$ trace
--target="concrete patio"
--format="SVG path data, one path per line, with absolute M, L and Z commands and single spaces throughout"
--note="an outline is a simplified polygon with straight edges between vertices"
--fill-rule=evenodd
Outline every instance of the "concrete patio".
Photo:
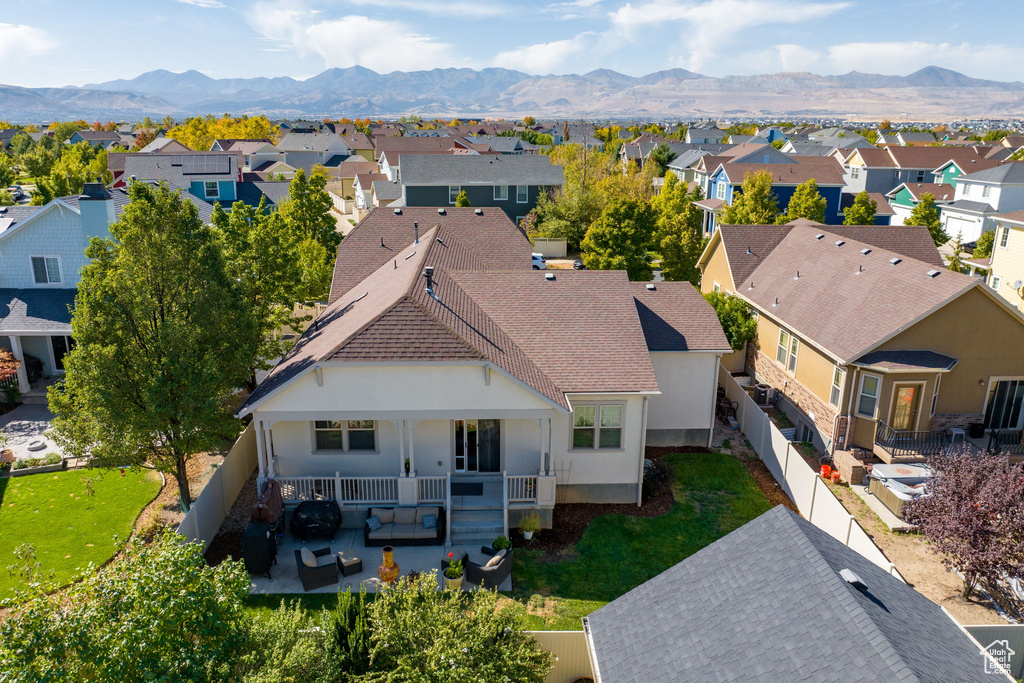
M 24 459 L 42 457 L 54 452 L 61 452 L 56 444 L 50 439 L 44 436 L 44 432 L 50 427 L 50 422 L 54 417 L 45 404 L 24 403 L 0 417 L 0 429 L 7 438 L 7 447 L 13 451 L 16 459 Z M 33 451 L 28 448 L 29 444 L 39 439 L 45 443 L 45 448 Z
M 367 592 L 376 592 L 382 584 L 377 575 L 377 569 L 382 560 L 382 549 L 378 547 L 368 548 L 364 546 L 362 529 L 340 529 L 333 541 L 326 539 L 311 539 L 303 543 L 287 532 L 277 551 L 277 564 L 273 566 L 271 572 L 272 580 L 262 576 L 251 577 L 250 592 L 262 594 L 285 594 L 304 593 L 299 577 L 294 551 L 305 546 L 314 551 L 327 547 L 346 558 L 360 558 L 364 570 L 360 573 L 345 577 L 338 573 L 338 583 L 309 591 L 311 593 L 332 593 L 349 588 L 357 592 L 361 584 L 365 585 Z M 483 563 L 486 559 L 479 546 L 472 547 L 435 545 L 427 546 L 394 546 L 394 562 L 399 565 L 403 577 L 411 571 L 423 573 L 433 570 L 437 572 L 439 588 L 441 584 L 440 563 L 452 552 L 459 556 L 467 552 L 471 561 Z M 500 587 L 500 591 L 510 591 L 512 587 L 510 577 Z M 463 584 L 464 589 L 473 588 L 467 584 Z

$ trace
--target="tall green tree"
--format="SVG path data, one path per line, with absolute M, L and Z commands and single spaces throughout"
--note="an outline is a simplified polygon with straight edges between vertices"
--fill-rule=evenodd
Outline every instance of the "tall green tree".
M 737 197 L 734 193 L 732 203 L 726 206 L 721 215 L 720 223 L 738 225 L 767 225 L 775 223 L 779 213 L 777 198 L 772 189 L 772 174 L 766 170 L 752 174 L 748 172 L 744 178 L 741 192 Z
M 297 246 L 297 255 L 300 272 L 300 287 L 298 291 L 298 300 L 305 302 L 325 301 L 328 297 L 333 271 L 333 261 L 322 244 L 312 238 L 305 238 L 300 240 Z
M 962 233 L 958 233 L 954 239 L 952 247 L 953 249 L 952 253 L 948 259 L 947 265 L 948 269 L 956 272 L 963 273 L 969 272 L 969 268 L 964 262 L 965 259 L 962 240 Z
M 456 198 L 455 207 L 470 207 L 472 206 L 467 193 L 465 190 L 461 190 L 458 194 Z
M 737 297 L 720 292 L 709 292 L 704 294 L 705 298 L 715 310 L 731 348 L 735 351 L 742 350 L 747 342 L 752 340 L 756 337 L 757 329 L 757 322 L 747 304 Z
M 905 221 L 906 225 L 927 227 L 936 246 L 940 246 L 949 241 L 950 237 L 942 228 L 939 210 L 934 201 L 934 196 L 929 193 L 924 193 Z
M 987 258 L 991 256 L 995 237 L 995 230 L 985 230 L 976 241 L 974 251 L 972 255 L 973 258 Z
M 663 177 L 667 170 L 668 166 L 678 155 L 665 143 L 659 143 L 650 153 L 648 162 L 654 164 L 657 177 Z
M 241 564 L 230 560 L 215 567 L 207 566 L 200 545 L 182 543 L 180 537 L 167 533 L 148 546 L 139 540 L 132 541 L 118 560 L 60 592 L 48 595 L 40 593 L 21 605 L 0 626 L 0 678 L 17 683 L 45 681 L 189 681 L 200 683 L 229 680 L 234 659 L 245 650 L 243 599 L 248 594 L 249 578 Z
M 825 219 L 826 201 L 819 192 L 816 181 L 812 178 L 796 187 L 788 205 L 786 213 L 777 219 L 778 224 L 784 224 L 801 218 L 823 223 Z
M 0 188 L 3 188 L 12 184 L 17 176 L 11 160 L 7 155 L 0 153 Z
M 657 222 L 653 241 L 655 250 L 661 255 L 662 276 L 669 281 L 687 281 L 699 286 L 701 273 L 696 264 L 707 242 L 703 234 L 703 211 L 693 203 L 703 198 L 700 188 L 696 186 L 692 193 L 688 193 L 686 185 L 677 181 L 673 173 L 666 177 L 666 182 L 661 193 L 651 202 L 657 213 Z
M 48 149 L 47 146 L 40 144 L 35 144 L 30 151 L 24 153 L 18 157 L 19 164 L 24 171 L 32 178 L 38 178 L 48 176 L 52 167 L 60 156 L 60 153 L 54 149 Z
M 250 360 L 236 341 L 236 324 L 246 313 L 237 285 L 229 279 L 215 233 L 199 217 L 195 206 L 167 187 L 134 182 L 129 189 L 129 202 L 118 221 L 110 225 L 112 239 L 93 238 L 85 253 L 92 261 L 82 269 L 72 320 L 72 333 L 78 345 L 65 358 L 65 382 L 49 388 L 49 404 L 54 417 L 52 434 L 65 453 L 104 466 L 147 465 L 175 477 L 184 507 L 192 503 L 187 471 L 189 459 L 239 433 L 227 404 L 232 392 L 246 380 Z
M 862 191 L 855 196 L 854 201 L 850 207 L 845 210 L 844 215 L 844 225 L 874 225 L 877 208 L 877 204 L 869 195 L 867 191 Z
M 304 238 L 314 239 L 324 247 L 329 261 L 332 265 L 343 236 L 337 230 L 336 220 L 331 213 L 332 203 L 329 195 L 326 190 L 326 176 L 319 173 L 312 173 L 308 178 L 303 170 L 299 168 L 289 187 L 289 199 L 280 207 L 280 211 L 290 226 Z
M 16 158 L 28 152 L 35 144 L 31 136 L 25 133 L 17 133 L 11 140 L 9 148 L 9 152 L 12 157 Z
M 649 280 L 653 276 L 648 251 L 654 232 L 656 214 L 648 202 L 634 199 L 615 199 L 610 202 L 588 230 L 582 242 L 583 262 L 589 270 L 626 270 L 630 280 Z
M 264 196 L 256 209 L 240 201 L 234 204 L 230 213 L 224 212 L 219 203 L 215 205 L 212 220 L 222 245 L 227 275 L 238 287 L 245 313 L 239 320 L 237 340 L 249 359 L 249 378 L 245 385 L 250 392 L 256 388 L 256 371 L 270 369 L 272 360 L 282 356 L 292 343 L 281 338 L 279 331 L 285 325 L 294 326 L 298 322 L 293 315 L 294 306 L 303 291 L 298 250 L 299 236 L 290 229 L 279 212 L 268 211 Z

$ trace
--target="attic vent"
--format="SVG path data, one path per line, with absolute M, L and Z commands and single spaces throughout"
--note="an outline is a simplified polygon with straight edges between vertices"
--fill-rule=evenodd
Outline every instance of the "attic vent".
M 844 568 L 840 572 L 841 577 L 850 584 L 859 590 L 864 591 L 867 589 L 867 585 L 858 575 L 848 568 Z
M 545 273 L 545 279 L 549 281 L 553 281 L 557 278 L 556 277 L 554 273 L 548 272 L 549 273 Z
M 941 271 L 934 269 L 927 271 L 926 275 L 930 278 L 934 278 L 938 276 L 939 275 Z
M 401 208 L 395 208 L 394 210 L 394 214 L 397 215 L 401 215 L 402 213 L 402 212 Z
M 870 254 L 872 250 L 869 248 L 863 248 L 860 253 L 864 255 L 866 255 Z
M 823 238 L 824 236 L 825 235 L 820 233 L 815 235 L 815 239 L 818 240 L 824 239 Z
M 840 247 L 844 245 L 845 243 L 845 241 L 843 240 L 839 240 L 835 242 L 835 246 Z
M 655 291 L 656 287 L 654 283 L 647 283 L 645 288 L 649 291 Z
M 444 215 L 446 214 L 446 210 L 443 208 L 439 208 L 438 207 L 437 212 L 440 215 Z
M 475 214 L 478 215 L 483 215 L 483 213 L 482 209 L 478 208 L 477 207 L 474 211 Z
M 902 259 L 897 257 L 895 257 L 891 259 L 890 258 L 889 263 L 892 265 L 896 265 L 900 263 L 901 263 Z

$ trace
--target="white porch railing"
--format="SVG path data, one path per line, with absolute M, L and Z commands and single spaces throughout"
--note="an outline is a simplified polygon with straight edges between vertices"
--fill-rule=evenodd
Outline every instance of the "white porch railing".
M 340 505 L 367 504 L 398 504 L 398 484 L 397 477 L 342 477 L 337 474 L 333 477 L 277 477 L 281 489 L 284 502 L 293 503 L 311 500 L 335 499 Z
M 536 503 L 537 499 L 537 476 L 533 475 L 506 475 L 507 502 L 512 503 Z
M 327 500 L 336 498 L 334 477 L 277 477 L 276 481 L 280 484 L 282 498 L 285 503 L 290 503 L 315 500 Z
M 447 494 L 447 476 L 425 476 L 423 477 L 417 477 L 418 495 L 418 501 L 421 503 L 445 503 Z

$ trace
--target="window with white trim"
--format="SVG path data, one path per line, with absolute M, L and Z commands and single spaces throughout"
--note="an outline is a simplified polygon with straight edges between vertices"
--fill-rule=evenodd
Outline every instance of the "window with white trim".
M 59 256 L 32 256 L 31 260 L 34 282 L 37 284 L 60 284 L 62 280 Z
M 861 378 L 858 395 L 857 408 L 857 414 L 868 417 L 874 417 L 876 411 L 881 383 L 881 377 L 875 375 L 863 374 Z
M 916 182 L 921 183 L 925 182 L 926 172 L 927 171 L 922 170 L 918 170 L 916 176 Z
M 713 284 L 713 290 L 716 294 L 721 292 L 721 288 L 720 284 L 716 280 Z
M 218 182 L 214 181 L 205 181 L 204 184 L 205 199 L 215 199 L 219 197 L 219 186 Z
M 1000 248 L 1006 248 L 1008 244 L 1008 240 L 1010 233 L 1010 227 L 1006 226 L 1002 226 L 1002 232 L 1000 236 L 1000 240 L 999 244 Z
M 849 166 L 849 171 L 851 179 L 855 179 L 859 178 L 860 170 L 860 166 Z
M 1001 283 L 1001 277 L 997 275 L 993 275 L 991 279 L 990 285 L 993 290 L 998 291 Z
M 843 385 L 845 377 L 845 370 L 839 366 L 835 366 L 829 401 L 831 405 L 839 407 Z
M 982 191 L 982 198 L 986 198 L 990 197 L 991 191 L 991 186 L 985 185 L 984 184 Z
M 525 185 L 517 185 L 516 188 L 516 201 L 521 204 L 528 203 L 529 195 L 529 186 Z
M 495 185 L 493 192 L 493 199 L 497 201 L 504 201 L 508 199 L 508 185 Z
M 449 198 L 449 204 L 452 205 L 456 204 L 457 198 L 461 191 L 461 186 L 448 186 Z
M 972 187 L 972 185 L 968 183 L 969 184 L 964 184 L 963 191 L 963 196 L 968 196 Z
M 799 341 L 797 337 L 781 327 L 779 337 L 777 352 L 777 361 L 791 373 L 795 373 L 799 343 Z
M 726 197 L 726 184 L 720 181 L 716 185 L 716 197 L 724 201 Z
M 622 444 L 623 404 L 618 404 L 575 405 L 573 413 L 573 437 L 572 448 L 577 449 L 620 449 Z
M 332 420 L 328 421 L 313 421 L 315 451 L 376 451 L 375 421 L 371 420 L 351 420 L 343 421 Z

